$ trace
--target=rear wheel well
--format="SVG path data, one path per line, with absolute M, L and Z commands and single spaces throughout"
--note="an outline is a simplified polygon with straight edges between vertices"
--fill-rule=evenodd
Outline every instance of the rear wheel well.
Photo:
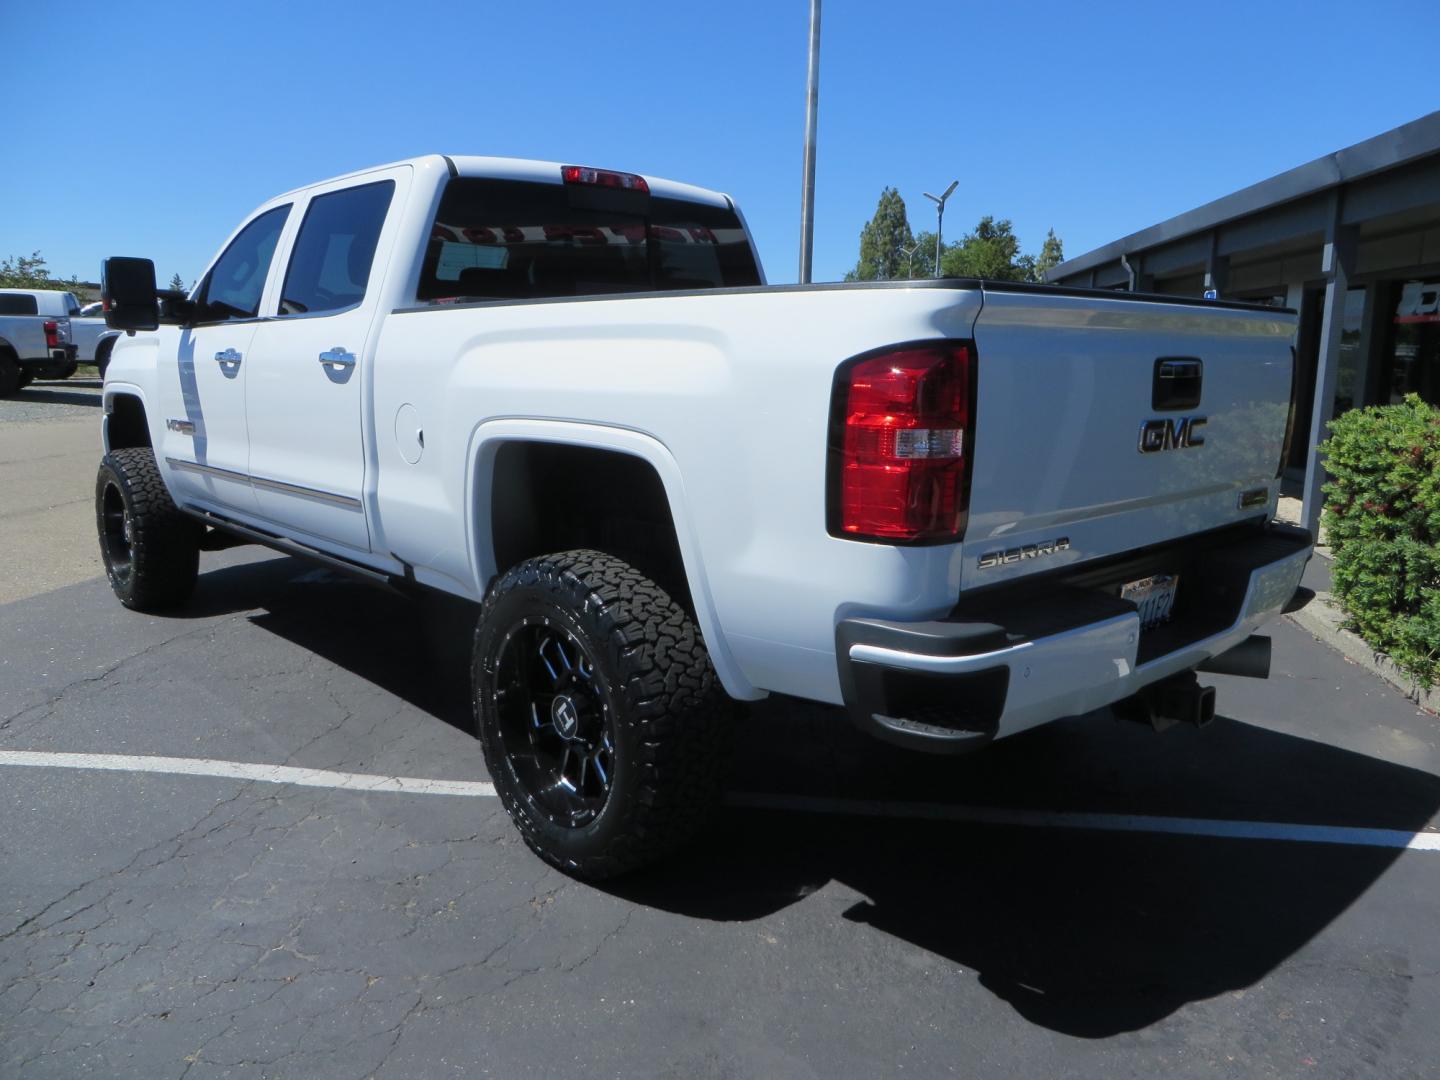
M 136 447 L 148 447 L 152 445 L 144 406 L 138 397 L 127 394 L 113 396 L 107 409 L 106 424 L 106 435 L 108 450 L 115 450 Z
M 631 454 L 589 447 L 537 442 L 508 442 L 498 449 L 494 462 L 490 507 L 497 577 L 526 558 L 549 553 L 585 548 L 606 552 L 636 567 L 667 591 L 693 618 L 695 612 L 670 506 L 660 476 L 648 462 Z

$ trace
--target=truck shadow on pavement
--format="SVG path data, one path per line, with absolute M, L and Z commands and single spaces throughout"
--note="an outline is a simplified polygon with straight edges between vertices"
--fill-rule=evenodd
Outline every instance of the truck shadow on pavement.
M 1226 994 L 1241 995 L 1309 942 L 1378 880 L 1402 853 L 1394 848 L 970 824 L 843 813 L 845 800 L 914 803 L 1354 826 L 1417 833 L 1440 811 L 1440 777 L 1368 756 L 1222 716 L 1205 731 L 1179 727 L 1159 736 L 1099 712 L 1008 739 L 973 757 L 942 758 L 906 753 L 858 734 L 838 710 L 776 698 L 747 710 L 739 726 L 732 791 L 838 801 L 829 813 L 731 807 L 693 848 L 657 868 L 603 885 L 604 891 L 627 901 L 696 919 L 731 921 L 763 920 L 836 886 L 859 895 L 841 912 L 859 936 L 880 932 L 977 973 L 980 983 L 1033 1023 L 1070 1035 L 1097 1039 L 1154 1025 L 1187 1003 Z M 203 577 L 195 614 L 264 607 L 251 621 L 360 676 L 457 729 L 471 731 L 468 662 L 475 606 L 442 598 L 419 604 L 284 559 L 221 570 Z M 883 974 L 866 962 L 855 970 Z
M 742 921 L 769 916 L 833 882 L 862 894 L 843 916 L 975 971 L 981 984 L 1035 1024 L 1076 1037 L 1101 1038 L 1150 1026 L 1192 1001 L 1243 993 L 1311 940 L 1378 880 L 1402 853 L 1396 848 L 989 825 L 759 810 L 731 810 L 702 849 L 609 888 L 632 901 L 699 918 Z M 775 703 L 750 722 L 783 747 L 824 748 L 825 764 L 810 767 L 768 755 L 755 731 L 737 760 L 738 784 L 750 791 L 824 793 L 889 802 L 936 802 L 970 806 L 1279 822 L 1421 831 L 1440 807 L 1440 780 L 1429 773 L 1223 717 L 1206 730 L 1176 729 L 1161 736 L 1098 712 L 1005 741 L 974 757 L 948 760 L 909 755 L 865 742 L 832 713 L 827 740 L 817 740 L 814 721 L 794 716 L 814 707 Z
M 59 389 L 63 384 L 46 385 L 37 383 L 28 387 L 12 400 L 24 404 L 52 404 L 86 406 L 98 409 L 103 405 L 102 395 L 70 389 Z

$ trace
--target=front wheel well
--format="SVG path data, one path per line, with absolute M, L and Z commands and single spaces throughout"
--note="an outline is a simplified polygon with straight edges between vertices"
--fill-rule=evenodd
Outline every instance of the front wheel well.
M 105 423 L 106 446 L 109 451 L 137 447 L 150 447 L 152 443 L 144 406 L 139 398 L 130 394 L 117 394 L 107 403 Z
M 556 443 L 514 441 L 505 443 L 495 454 L 489 511 L 497 577 L 524 560 L 539 555 L 584 548 L 605 552 L 638 568 L 658 584 L 694 618 L 695 610 L 669 502 L 660 476 L 649 462 L 625 452 Z

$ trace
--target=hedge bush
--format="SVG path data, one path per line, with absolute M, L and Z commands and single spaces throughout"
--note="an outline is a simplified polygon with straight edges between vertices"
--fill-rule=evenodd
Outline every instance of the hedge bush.
M 1411 394 L 1400 404 L 1354 409 L 1330 423 L 1330 437 L 1321 447 L 1331 479 L 1325 486 L 1326 506 L 1323 520 L 1334 555 L 1331 575 L 1335 591 L 1353 627 L 1376 650 L 1387 654 L 1398 667 L 1428 689 L 1440 678 L 1440 411 Z

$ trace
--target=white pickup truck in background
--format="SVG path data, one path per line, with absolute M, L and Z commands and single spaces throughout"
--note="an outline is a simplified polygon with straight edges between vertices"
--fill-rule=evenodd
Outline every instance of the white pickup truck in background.
M 1292 395 L 1294 314 L 1274 308 L 965 280 L 767 287 L 741 214 L 727 196 L 656 178 L 541 162 L 432 155 L 328 181 L 271 199 L 237 228 L 187 299 L 166 298 L 157 320 L 153 264 L 116 257 L 104 268 L 110 327 L 124 330 L 106 380 L 97 519 L 106 571 L 120 600 L 142 610 L 182 604 L 195 585 L 199 551 L 238 536 L 405 589 L 438 589 L 479 603 L 472 673 L 477 724 L 493 782 L 527 843 L 578 876 L 603 877 L 655 859 L 691 835 L 720 793 L 731 704 L 778 693 L 845 706 L 856 725 L 893 742 L 931 751 L 967 751 L 1038 724 L 1107 707 L 1155 724 L 1208 721 L 1215 705 L 1196 668 L 1266 675 L 1269 642 L 1252 634 L 1296 599 L 1311 536 L 1272 523 Z
M 64 379 L 75 373 L 78 352 L 71 338 L 70 310 L 80 307 L 73 295 L 67 292 L 5 288 L 0 290 L 0 397 L 10 396 L 37 378 Z

